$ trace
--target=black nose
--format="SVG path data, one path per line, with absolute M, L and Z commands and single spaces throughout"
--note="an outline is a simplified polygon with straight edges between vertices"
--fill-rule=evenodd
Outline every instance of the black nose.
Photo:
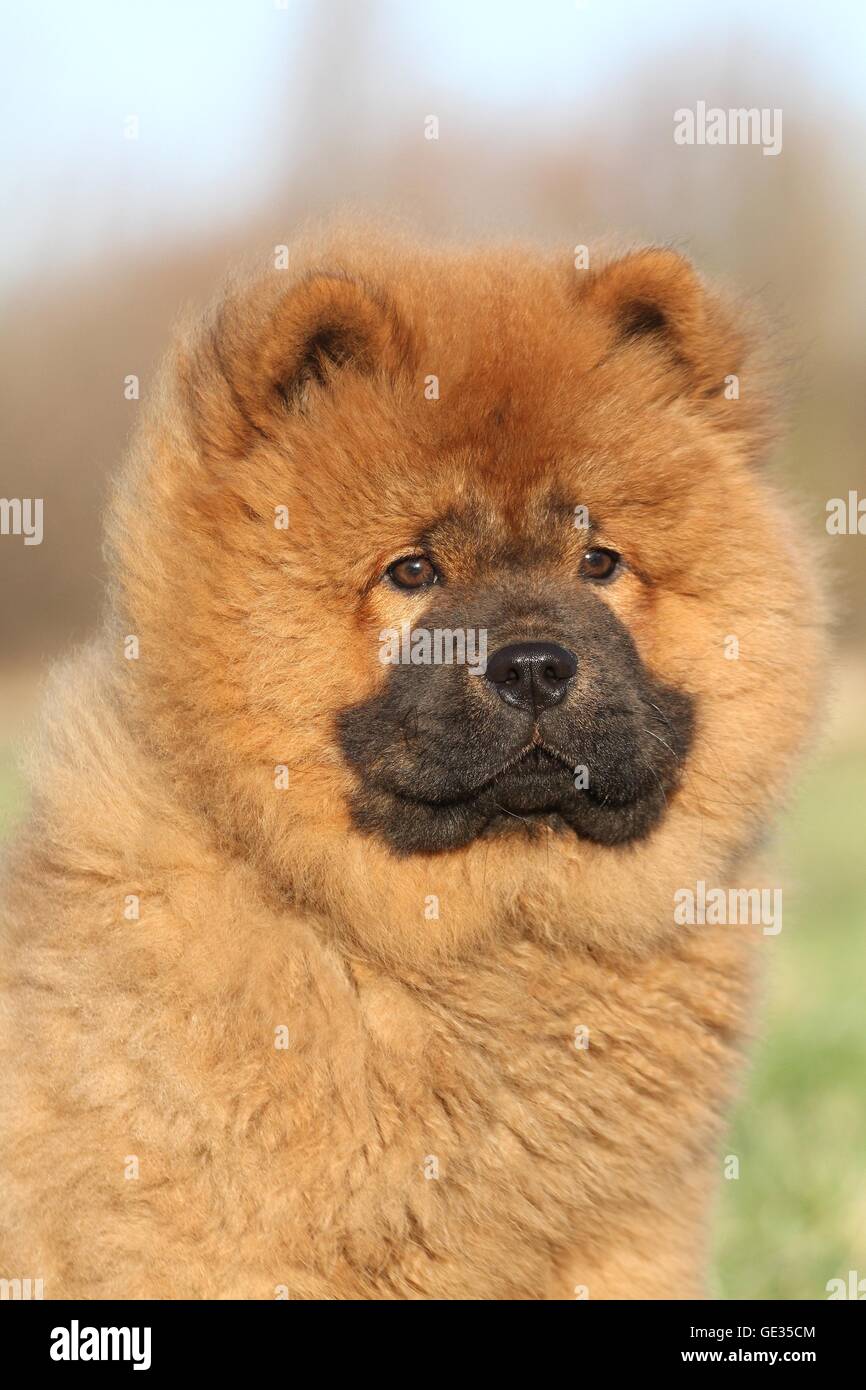
M 560 702 L 566 695 L 568 684 L 578 668 L 575 655 L 555 642 L 520 642 L 507 645 L 494 652 L 487 662 L 486 676 L 504 702 L 524 710 L 537 712 Z

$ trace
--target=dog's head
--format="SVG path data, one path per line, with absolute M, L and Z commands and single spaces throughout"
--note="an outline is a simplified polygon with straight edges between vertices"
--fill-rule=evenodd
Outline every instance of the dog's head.
M 452 919 L 438 934 L 453 945 L 508 920 L 531 929 L 567 917 L 595 939 L 608 930 L 633 943 L 653 934 L 660 903 L 683 876 L 719 872 L 759 836 L 808 722 L 817 672 L 815 614 L 801 536 L 783 517 L 758 466 L 768 438 L 763 388 L 746 334 L 685 261 L 669 250 L 638 251 L 591 270 L 516 250 L 459 254 L 339 246 L 228 295 L 208 323 L 180 345 L 118 497 L 112 530 L 124 624 L 142 637 L 134 680 L 143 727 L 183 791 L 242 852 L 255 855 L 276 887 L 365 938 L 410 953 L 431 929 L 424 905 L 450 896 Z

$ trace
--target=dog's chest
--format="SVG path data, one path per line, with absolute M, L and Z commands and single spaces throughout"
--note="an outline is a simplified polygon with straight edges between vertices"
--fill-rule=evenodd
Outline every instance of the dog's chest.
M 366 1015 L 367 1044 L 364 1055 L 364 1111 L 357 1116 L 390 1177 L 400 1171 L 409 1202 L 424 1225 L 485 1210 L 501 1227 L 556 1244 L 579 1222 L 584 1229 L 610 1205 L 643 1198 L 647 1185 L 657 1185 L 660 1171 L 672 1183 L 711 1143 L 731 1080 L 740 1018 L 736 971 L 720 977 L 715 961 L 710 982 L 700 955 L 616 968 L 584 954 L 553 953 L 528 943 L 481 967 L 437 981 L 397 984 L 371 978 L 361 983 L 359 1001 Z
M 740 993 L 736 969 L 727 969 L 712 948 L 628 966 L 524 943 L 483 962 L 429 976 L 384 974 L 368 966 L 306 970 L 291 990 L 221 1039 L 219 1099 L 207 1117 L 221 1182 L 206 1184 L 209 1195 L 227 1186 L 234 1196 L 216 1213 L 252 1266 L 262 1262 L 262 1221 L 267 1267 L 307 1268 L 328 1286 L 336 1279 L 347 1297 L 426 1296 L 511 1297 L 542 1284 L 551 1261 L 572 1248 L 577 1230 L 587 1242 L 600 1241 L 618 1212 L 651 1200 L 667 1201 L 711 1147 L 734 1071 Z M 286 1048 L 261 1047 L 271 1016 L 286 1021 Z M 472 1285 L 471 1271 L 484 1266 L 485 1287 Z

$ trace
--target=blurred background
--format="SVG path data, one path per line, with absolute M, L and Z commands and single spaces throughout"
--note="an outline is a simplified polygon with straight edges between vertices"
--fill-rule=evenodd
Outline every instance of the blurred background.
M 866 1033 L 863 1002 L 866 967 L 864 817 L 866 810 L 866 535 L 827 535 L 827 501 L 866 491 L 866 348 L 866 8 L 856 0 L 812 6 L 764 0 L 648 4 L 621 0 L 207 0 L 40 0 L 38 7 L 4 7 L 1 94 L 7 212 L 0 227 L 3 312 L 0 496 L 44 498 L 44 543 L 0 535 L 0 838 L 26 809 L 14 755 L 50 661 L 94 628 L 101 593 L 100 517 L 108 475 L 121 458 L 140 403 L 125 398 L 125 378 L 136 375 L 142 399 L 180 307 L 205 300 L 238 256 L 269 258 L 302 221 L 351 206 L 405 216 L 427 234 L 525 236 L 570 247 L 606 238 L 674 243 L 708 272 L 760 301 L 785 346 L 791 432 L 775 464 L 797 495 L 837 598 L 838 656 L 829 728 L 811 751 L 805 779 L 783 825 L 779 853 L 787 868 L 785 930 L 772 943 L 766 1026 L 728 1148 L 740 1161 L 740 1177 L 724 1183 L 714 1269 L 720 1297 L 824 1299 L 830 1278 L 866 1277 Z M 681 146 L 673 140 L 674 111 L 706 106 L 781 109 L 783 148 L 774 158 L 755 146 Z M 438 140 L 425 139 L 431 115 L 439 120 Z

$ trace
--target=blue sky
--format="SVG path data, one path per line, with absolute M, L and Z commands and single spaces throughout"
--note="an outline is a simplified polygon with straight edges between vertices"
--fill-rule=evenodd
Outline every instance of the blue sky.
M 108 237 L 134 239 L 158 225 L 166 232 L 198 227 L 217 210 L 228 220 L 267 191 L 278 146 L 282 164 L 316 135 L 291 124 L 293 93 L 303 85 L 310 24 L 346 25 L 342 0 L 289 0 L 285 10 L 268 0 L 42 0 L 29 7 L 7 0 L 2 18 L 4 167 L 10 210 L 0 241 L 5 276 L 26 274 L 46 256 L 74 259 Z M 866 5 L 859 3 L 785 3 L 781 0 L 725 0 L 724 4 L 614 0 L 385 0 L 369 7 L 377 71 L 367 93 L 383 123 L 397 91 L 413 93 L 421 106 L 453 98 L 495 120 L 497 111 L 525 110 L 540 125 L 570 104 L 589 103 L 639 61 L 663 64 L 673 49 L 693 48 L 711 64 L 726 54 L 729 66 L 747 60 L 753 46 L 808 74 L 826 103 L 840 100 L 866 111 Z M 134 112 L 142 121 L 139 141 L 123 140 L 123 120 Z M 778 99 L 770 90 L 743 99 L 773 106 Z M 366 1 L 351 0 L 356 12 Z

